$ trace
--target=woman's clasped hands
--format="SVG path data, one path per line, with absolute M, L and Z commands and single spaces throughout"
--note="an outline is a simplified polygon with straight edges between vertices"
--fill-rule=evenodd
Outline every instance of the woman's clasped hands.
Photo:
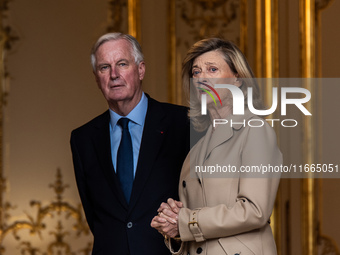
M 166 203 L 162 203 L 157 211 L 158 215 L 153 218 L 150 226 L 158 230 L 163 236 L 167 237 L 174 238 L 179 236 L 178 222 L 178 218 L 179 212 L 180 210 L 183 206 L 182 202 L 169 198 Z

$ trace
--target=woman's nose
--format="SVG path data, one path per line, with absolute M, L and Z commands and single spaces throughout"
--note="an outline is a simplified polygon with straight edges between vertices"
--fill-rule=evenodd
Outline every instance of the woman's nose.
M 203 77 L 198 77 L 198 82 L 205 83 L 209 82 L 208 81 L 207 78 Z

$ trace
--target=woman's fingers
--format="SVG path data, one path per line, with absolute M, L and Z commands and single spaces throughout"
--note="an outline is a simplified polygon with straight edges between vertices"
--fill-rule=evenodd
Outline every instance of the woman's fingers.
M 155 216 L 152 220 L 150 224 L 151 226 L 152 227 L 156 229 L 157 229 L 160 233 L 163 227 L 164 228 L 169 225 L 171 224 L 165 219 L 161 217 L 157 216 Z
M 177 224 L 177 218 L 178 218 L 177 214 L 176 214 L 172 211 L 168 209 L 164 209 L 163 211 L 158 214 L 161 218 L 166 219 L 167 222 L 168 220 L 168 222 L 173 224 Z
M 167 203 L 170 207 L 173 212 L 177 214 L 178 214 L 180 208 L 178 206 L 175 200 L 171 198 L 170 197 L 167 201 Z
M 159 232 L 164 235 L 166 235 L 172 238 L 178 235 L 178 228 L 177 224 L 172 224 L 168 222 L 165 218 L 159 216 L 155 216 L 152 220 L 150 225 L 154 228 Z
M 162 202 L 158 210 L 157 211 L 157 212 L 161 212 L 165 209 L 171 209 L 171 208 L 168 204 L 163 202 L 163 204 Z
M 178 208 L 182 208 L 183 207 L 183 203 L 179 201 L 174 200 Z

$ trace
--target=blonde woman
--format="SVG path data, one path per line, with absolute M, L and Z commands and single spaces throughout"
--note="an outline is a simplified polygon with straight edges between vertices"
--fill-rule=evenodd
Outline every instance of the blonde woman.
M 243 54 L 233 43 L 217 38 L 211 38 L 199 41 L 192 46 L 184 60 L 182 72 L 183 84 L 186 91 L 190 93 L 190 117 L 197 131 L 206 130 L 206 134 L 190 151 L 182 167 L 179 186 L 179 193 L 180 201 L 176 201 L 169 197 L 167 203 L 162 203 L 157 214 L 150 224 L 165 236 L 165 241 L 172 254 L 241 255 L 253 254 L 262 255 L 272 255 L 277 253 L 276 248 L 269 221 L 273 207 L 279 183 L 279 174 L 255 174 L 244 171 L 264 165 L 276 167 L 282 163 L 282 155 L 277 146 L 275 132 L 263 119 L 251 113 L 247 107 L 248 87 L 252 88 L 253 107 L 257 109 L 263 108 L 261 103 L 259 89 L 252 71 Z M 243 92 L 245 110 L 243 115 L 233 115 L 233 102 L 230 90 L 223 88 L 215 88 L 215 84 L 227 84 L 235 86 Z M 201 105 L 204 94 L 206 99 L 207 115 L 201 114 Z M 225 170 L 215 175 L 206 171 L 215 166 Z M 216 119 L 221 120 L 229 124 L 213 125 Z M 210 95 L 220 95 L 217 104 Z M 248 125 L 249 121 L 263 123 L 263 125 Z

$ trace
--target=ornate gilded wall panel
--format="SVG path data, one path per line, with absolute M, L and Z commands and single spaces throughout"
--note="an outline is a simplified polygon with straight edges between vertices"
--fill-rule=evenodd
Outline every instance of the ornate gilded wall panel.
M 240 5 L 246 1 L 228 0 L 168 0 L 169 8 L 169 57 L 169 102 L 180 104 L 185 104 L 186 100 L 181 87 L 181 63 L 189 47 L 199 40 L 208 37 L 217 36 L 231 40 L 240 45 L 241 25 L 241 20 L 240 15 L 241 9 Z M 244 32 L 244 24 L 242 22 Z
M 121 31 L 126 33 L 128 30 L 128 0 L 110 0 L 109 3 L 109 25 L 107 29 L 107 32 L 117 32 Z
M 119 32 L 128 33 L 136 38 L 140 42 L 141 37 L 140 18 L 140 0 L 109 0 L 109 13 L 110 11 L 109 20 L 109 25 L 107 29 L 108 32 Z

